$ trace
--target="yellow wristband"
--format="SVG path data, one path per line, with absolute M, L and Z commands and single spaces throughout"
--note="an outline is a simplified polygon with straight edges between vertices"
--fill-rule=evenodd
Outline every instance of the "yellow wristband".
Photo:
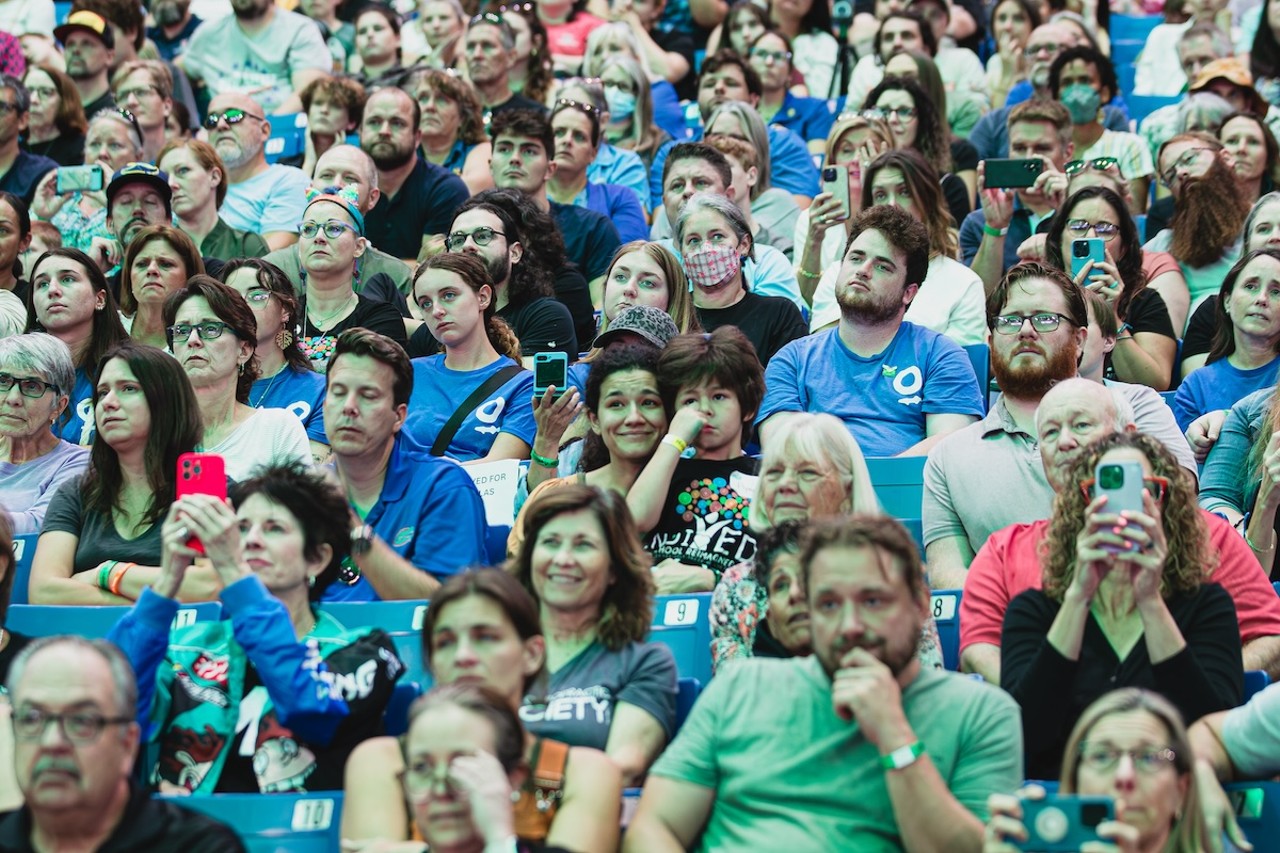
M 662 439 L 662 443 L 673 447 L 677 450 L 678 454 L 683 454 L 688 447 L 688 442 L 679 437 L 672 434 L 668 434 Z

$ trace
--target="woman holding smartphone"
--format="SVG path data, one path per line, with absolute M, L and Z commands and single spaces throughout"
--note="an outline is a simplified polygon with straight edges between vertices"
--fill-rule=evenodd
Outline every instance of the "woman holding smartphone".
M 1233 598 L 1223 587 L 1203 580 L 1218 563 L 1190 483 L 1163 444 L 1143 434 L 1122 432 L 1099 439 L 1078 456 L 1055 503 L 1042 557 L 1042 589 L 1025 590 L 1011 601 L 1005 614 L 1001 638 L 1001 685 L 1021 704 L 1027 777 L 1041 779 L 1056 777 L 1070 731 L 1092 700 L 1116 687 L 1134 686 L 1154 688 L 1169 698 L 1187 721 L 1240 704 L 1243 688 L 1241 641 Z

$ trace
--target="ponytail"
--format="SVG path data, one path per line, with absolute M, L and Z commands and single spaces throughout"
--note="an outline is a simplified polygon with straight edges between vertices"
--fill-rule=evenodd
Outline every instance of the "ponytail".
M 522 355 L 520 342 L 511 326 L 504 320 L 489 312 L 486 312 L 485 323 L 486 333 L 491 344 L 498 353 L 507 357 L 518 363 L 521 362 Z

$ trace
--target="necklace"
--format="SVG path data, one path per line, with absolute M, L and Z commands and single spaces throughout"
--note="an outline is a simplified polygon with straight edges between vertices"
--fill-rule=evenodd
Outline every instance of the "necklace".
M 263 408 L 262 403 L 266 396 L 268 396 L 270 391 L 278 377 L 288 369 L 288 363 L 272 376 L 266 387 L 258 397 L 257 401 L 250 400 L 250 405 L 258 409 Z
M 323 332 L 325 327 L 329 325 L 358 301 L 357 295 L 353 292 L 350 297 L 341 304 L 339 308 L 326 315 L 322 315 L 320 319 L 314 319 L 309 306 L 306 311 L 307 322 L 318 332 Z

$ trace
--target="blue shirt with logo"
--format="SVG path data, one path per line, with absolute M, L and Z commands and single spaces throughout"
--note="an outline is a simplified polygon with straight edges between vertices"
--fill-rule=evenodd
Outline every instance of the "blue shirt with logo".
M 904 321 L 885 351 L 870 357 L 858 356 L 846 347 L 835 328 L 788 343 L 771 358 L 766 370 L 766 392 L 756 423 L 780 412 L 827 412 L 841 419 L 858 442 L 866 457 L 895 457 L 925 438 L 925 415 L 949 413 L 983 416 L 982 395 L 968 355 L 957 343 L 929 329 Z
M 263 377 L 254 382 L 249 395 L 250 404 L 256 408 L 274 408 L 285 409 L 296 415 L 306 430 L 309 439 L 327 445 L 328 441 L 324 426 L 323 413 L 323 403 L 325 395 L 325 376 L 310 370 L 299 370 L 287 365 L 274 377 Z
M 73 444 L 84 446 L 91 446 L 96 436 L 96 425 L 93 401 L 93 378 L 87 375 L 83 368 L 77 368 L 75 372 L 75 383 L 61 426 L 56 430 L 59 437 Z
M 381 495 L 365 520 L 388 546 L 416 567 L 441 580 L 470 567 L 487 564 L 485 545 L 486 518 L 481 496 L 466 470 L 451 461 L 430 456 L 426 450 L 416 446 L 402 434 L 396 438 L 388 463 Z M 338 579 L 326 588 L 323 601 L 372 601 L 381 599 L 366 578 L 360 577 L 349 585 Z
M 445 354 L 413 359 L 414 381 L 405 433 L 424 449 L 432 447 L 438 434 L 458 407 L 495 372 L 516 363 L 505 356 L 482 368 L 469 371 L 454 370 L 445 366 Z M 446 455 L 459 461 L 471 461 L 487 455 L 499 433 L 509 433 L 532 446 L 536 429 L 532 410 L 533 374 L 528 370 L 523 370 L 491 394 L 464 418 L 448 447 Z

